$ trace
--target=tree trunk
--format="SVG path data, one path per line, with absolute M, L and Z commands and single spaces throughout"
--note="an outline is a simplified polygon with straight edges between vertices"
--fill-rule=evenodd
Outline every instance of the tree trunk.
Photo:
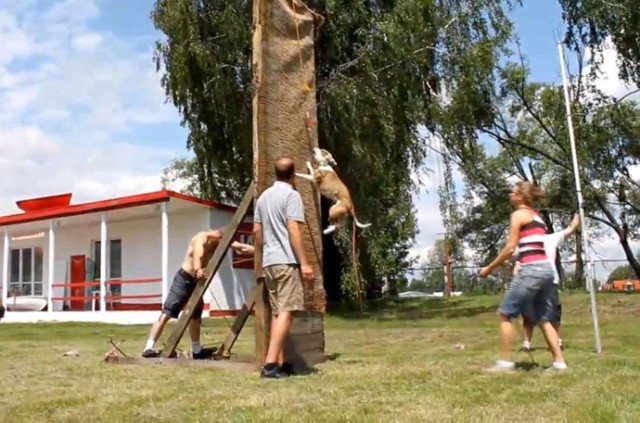
M 288 156 L 294 160 L 297 171 L 306 173 L 306 162 L 311 160 L 313 147 L 317 147 L 317 131 L 315 125 L 307 126 L 309 121 L 316 122 L 315 94 L 314 29 L 316 16 L 304 4 L 289 0 L 254 0 L 253 7 L 254 21 L 253 61 L 255 92 L 253 107 L 254 176 L 257 187 L 256 197 L 272 184 L 275 178 L 274 163 L 280 156 Z M 296 184 L 305 205 L 306 228 L 304 235 L 305 251 L 317 277 L 312 283 L 305 283 L 304 290 L 305 311 L 295 315 L 289 338 L 285 347 L 285 359 L 298 367 L 309 366 L 324 361 L 324 335 L 323 320 L 326 304 L 322 270 L 322 239 L 320 233 L 320 197 L 309 182 L 298 180 Z M 266 334 L 256 332 L 256 346 L 263 345 Z M 265 357 L 256 356 L 258 362 Z M 263 353 L 256 348 L 256 355 Z
M 636 274 L 636 277 L 640 279 L 640 263 L 635 256 L 630 246 L 627 238 L 626 233 L 624 234 L 619 233 L 620 242 L 630 266 Z

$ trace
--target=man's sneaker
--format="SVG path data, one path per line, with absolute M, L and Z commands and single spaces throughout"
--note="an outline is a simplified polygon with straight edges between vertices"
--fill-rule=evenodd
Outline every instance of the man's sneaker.
M 192 353 L 193 359 L 201 359 L 199 360 L 205 359 L 209 359 L 213 356 L 217 349 L 213 348 L 202 348 L 200 352 L 198 353 Z
M 486 369 L 487 372 L 492 373 L 511 373 L 515 372 L 515 364 L 511 362 L 508 362 L 498 361 L 493 365 Z
M 144 351 L 143 350 L 142 357 L 147 358 L 152 358 L 159 357 L 160 355 L 160 353 L 152 349 L 148 349 Z
M 285 378 L 290 376 L 289 374 L 284 372 L 278 367 L 272 370 L 267 370 L 263 367 L 261 371 L 260 377 L 263 378 Z
M 568 366 L 564 363 L 560 364 L 554 362 L 551 366 L 546 369 L 545 368 L 545 373 L 562 373 L 567 371 L 568 370 Z
M 283 362 L 283 363 L 280 367 L 280 371 L 289 375 L 290 376 L 295 376 L 296 374 L 293 366 L 291 363 Z

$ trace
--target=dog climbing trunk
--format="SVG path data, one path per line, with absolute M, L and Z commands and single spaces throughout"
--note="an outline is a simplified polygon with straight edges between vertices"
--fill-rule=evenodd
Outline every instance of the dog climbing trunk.
M 293 0 L 253 0 L 254 35 L 253 44 L 253 69 L 255 92 L 253 106 L 254 175 L 256 184 L 256 198 L 273 183 L 275 178 L 274 163 L 280 156 L 287 156 L 295 160 L 296 169 L 306 173 L 306 162 L 312 159 L 313 148 L 317 146 L 314 47 L 314 30 L 320 18 L 306 7 L 304 3 Z M 326 303 L 322 272 L 322 241 L 320 232 L 321 216 L 319 195 L 308 182 L 300 182 L 296 184 L 305 205 L 306 223 L 304 234 L 305 251 L 316 275 L 314 282 L 304 282 L 305 311 L 295 315 L 290 338 L 285 348 L 285 359 L 299 366 L 312 365 L 324 360 L 324 334 L 323 319 Z M 270 313 L 269 306 L 261 296 L 256 305 L 256 361 L 262 362 L 266 353 Z

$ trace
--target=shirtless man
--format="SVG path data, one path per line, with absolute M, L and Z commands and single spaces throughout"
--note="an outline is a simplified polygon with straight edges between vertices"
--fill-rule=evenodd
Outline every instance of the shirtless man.
M 211 230 L 196 234 L 191 240 L 182 266 L 176 273 L 166 300 L 163 306 L 162 314 L 152 327 L 142 355 L 144 358 L 157 357 L 161 354 L 154 350 L 155 343 L 161 335 L 165 325 L 172 318 L 177 319 L 199 282 L 206 279 L 205 270 L 223 235 L 223 230 Z M 200 341 L 201 316 L 203 309 L 203 303 L 202 298 L 197 305 L 192 319 L 189 324 L 189 330 L 192 343 L 193 359 L 206 359 L 211 357 L 216 350 L 202 347 Z M 254 250 L 253 246 L 233 241 L 230 248 L 242 254 L 251 254 Z

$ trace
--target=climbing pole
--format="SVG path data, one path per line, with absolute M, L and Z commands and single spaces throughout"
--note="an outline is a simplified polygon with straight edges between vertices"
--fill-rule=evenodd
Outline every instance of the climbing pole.
M 296 168 L 305 170 L 307 161 L 312 160 L 312 151 L 317 144 L 315 89 L 314 31 L 319 17 L 303 3 L 293 0 L 253 0 L 254 33 L 253 44 L 253 70 L 254 80 L 253 119 L 254 175 L 256 186 L 256 197 L 272 184 L 275 178 L 274 162 L 285 154 L 294 160 Z M 308 365 L 324 361 L 324 332 L 323 319 L 326 303 L 322 272 L 322 251 L 320 198 L 310 184 L 298 184 L 297 189 L 300 193 L 305 207 L 307 224 L 303 239 L 306 255 L 314 268 L 315 280 L 310 283 L 304 283 L 304 297 L 305 311 L 295 315 L 285 353 L 288 361 L 297 361 Z M 256 360 L 261 361 L 264 357 L 268 343 L 270 309 L 264 291 L 258 297 L 255 304 L 256 326 Z

